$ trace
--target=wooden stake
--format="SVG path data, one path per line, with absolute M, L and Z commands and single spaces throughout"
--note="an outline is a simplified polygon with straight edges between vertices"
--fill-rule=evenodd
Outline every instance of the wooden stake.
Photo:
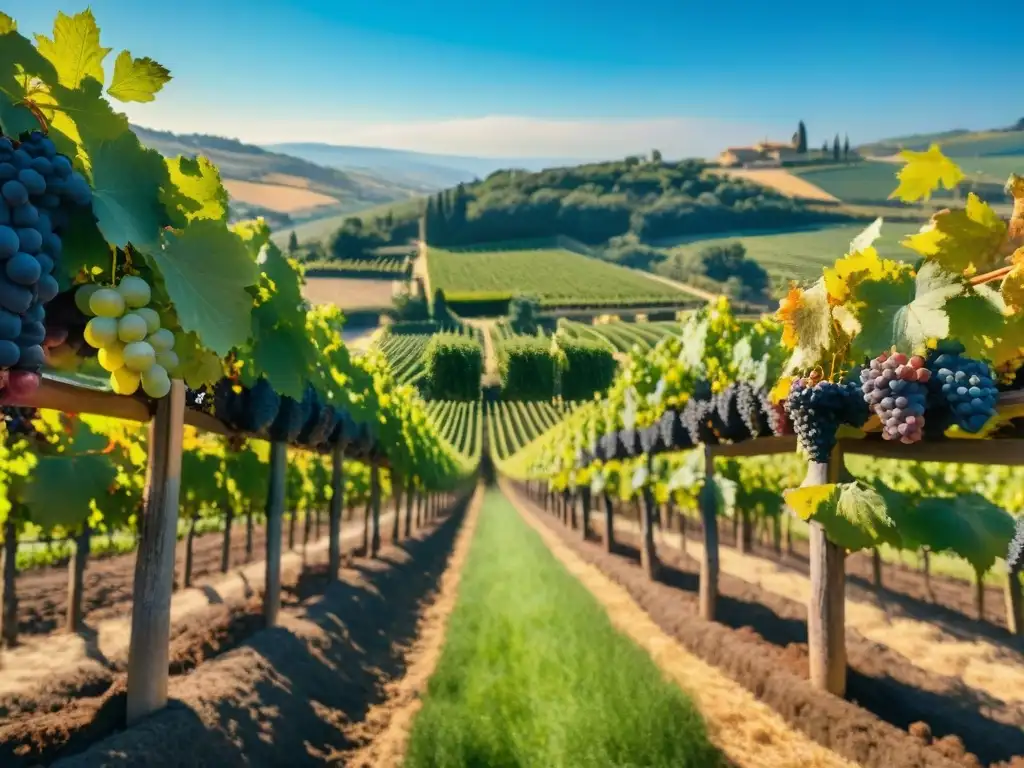
M 181 472 L 185 398 L 184 381 L 172 380 L 170 392 L 158 402 L 156 413 L 150 425 L 147 477 L 139 547 L 136 557 L 127 680 L 126 720 L 129 725 L 164 707 L 167 701 L 170 624 L 170 608 L 175 569 L 175 555 Z
M 582 504 L 581 537 L 585 542 L 589 536 L 591 513 L 591 504 L 592 500 L 590 487 L 585 485 L 582 489 Z
M 1005 591 L 1007 621 L 1009 632 L 1014 635 L 1024 635 L 1024 602 L 1022 602 L 1022 590 L 1019 570 L 1015 570 L 1008 573 Z
M 372 519 L 370 549 L 370 557 L 377 558 L 381 545 L 380 528 L 380 509 L 381 503 L 380 470 L 378 465 L 375 463 L 371 465 L 371 503 Z
M 74 633 L 81 629 L 83 617 L 83 599 L 85 570 L 90 551 L 91 530 L 86 522 L 75 539 L 75 548 L 68 566 L 69 572 L 67 619 L 66 631 Z
M 18 617 L 16 584 L 17 578 L 17 526 L 15 521 L 9 516 L 3 527 L 4 535 L 3 562 L 2 607 L 0 611 L 0 635 L 6 647 L 14 647 L 18 640 Z M 12 505 L 9 515 L 15 511 Z
M 270 471 L 266 513 L 266 542 L 265 589 L 263 611 L 266 627 L 276 626 L 280 609 L 281 593 L 281 566 L 283 518 L 286 494 L 287 447 L 284 442 L 276 441 L 271 443 L 269 467 Z
M 194 513 L 190 516 L 189 527 L 186 538 L 186 553 L 183 576 L 183 587 L 188 588 L 192 586 L 193 565 L 194 557 L 194 541 L 196 528 L 198 520 L 198 514 Z
M 405 523 L 405 536 L 408 540 L 412 533 L 412 521 L 415 498 L 415 490 L 414 479 L 409 479 L 405 495 L 406 500 Z
M 604 493 L 605 522 L 605 532 L 604 539 L 606 551 L 610 553 L 614 550 L 615 543 L 614 530 L 614 503 L 610 493 Z
M 394 515 L 392 529 L 392 543 L 398 543 L 400 539 L 401 523 L 402 488 L 400 478 L 392 477 L 392 486 L 394 498 Z
M 341 564 L 341 523 L 344 499 L 344 478 L 343 449 L 336 446 L 332 452 L 332 476 L 331 481 L 332 495 L 329 510 L 329 562 L 328 567 L 330 580 L 337 580 Z
M 705 480 L 700 499 L 701 515 L 704 540 L 703 551 L 701 557 L 699 587 L 699 615 L 709 622 L 715 620 L 718 593 L 719 571 L 719 547 L 717 517 L 717 503 L 714 490 L 714 456 L 709 446 L 704 446 L 705 464 Z

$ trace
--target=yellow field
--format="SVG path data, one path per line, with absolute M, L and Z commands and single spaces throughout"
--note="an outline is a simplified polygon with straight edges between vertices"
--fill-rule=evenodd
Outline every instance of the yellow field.
M 394 289 L 396 285 L 395 281 L 358 279 L 327 277 L 308 277 L 303 290 L 303 296 L 313 304 L 334 304 L 342 309 L 358 309 L 384 307 L 390 306 Z
M 288 185 L 226 179 L 223 183 L 232 199 L 283 213 L 290 213 L 322 206 L 333 205 L 339 202 L 335 197 Z
M 766 168 L 754 169 L 731 169 L 725 172 L 729 175 L 746 179 L 758 184 L 774 189 L 784 195 L 793 198 L 826 202 L 840 202 L 840 200 L 810 182 L 783 169 Z

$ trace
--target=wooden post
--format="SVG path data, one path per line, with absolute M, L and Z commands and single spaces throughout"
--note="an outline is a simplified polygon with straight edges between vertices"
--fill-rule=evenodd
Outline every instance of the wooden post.
M 416 508 L 416 516 L 415 525 L 417 529 L 421 529 L 423 522 L 424 498 L 424 494 L 422 490 L 417 491 Z
M 245 555 L 245 563 L 251 562 L 253 554 L 254 517 L 251 503 L 246 501 L 246 532 Z
M 1024 635 L 1024 603 L 1022 603 L 1022 591 L 1019 569 L 1013 569 L 1007 576 L 1007 581 L 1005 592 L 1007 623 L 1010 633 L 1014 635 Z
M 845 617 L 845 550 L 828 540 L 823 525 L 810 521 L 810 568 L 811 594 L 808 609 L 808 639 L 810 676 L 813 687 L 841 697 L 845 694 L 846 678 Z M 810 463 L 802 487 L 820 485 L 837 481 L 843 461 L 841 449 L 835 448 L 827 463 Z
M 147 474 L 139 547 L 136 557 L 127 677 L 126 719 L 128 726 L 164 707 L 167 699 L 170 622 L 170 607 L 174 581 L 177 520 L 179 505 L 185 401 L 184 381 L 174 379 L 168 395 L 158 401 L 155 415 L 150 425 Z
M 581 491 L 582 503 L 581 537 L 585 542 L 589 536 L 591 509 L 591 491 L 589 486 L 584 486 Z
M 221 559 L 220 569 L 221 573 L 227 573 L 230 567 L 231 536 L 233 519 L 232 508 L 229 502 L 226 502 L 225 507 L 226 512 L 225 527 L 223 535 Z
M 371 466 L 371 490 L 372 524 L 370 548 L 370 556 L 376 558 L 378 555 L 381 543 L 380 532 L 380 508 L 381 504 L 380 471 L 379 467 L 375 462 Z
M 641 530 L 641 544 L 640 548 L 641 560 L 641 566 L 648 578 L 652 580 L 656 579 L 659 571 L 659 564 L 654 542 L 654 524 L 657 513 L 653 490 L 646 485 L 643 489 L 643 500 Z
M 615 543 L 614 528 L 614 503 L 610 494 L 605 491 L 604 496 L 605 522 L 605 529 L 604 536 L 605 550 L 610 553 L 614 550 Z
M 297 508 L 289 511 L 288 518 L 289 522 L 288 529 L 288 544 L 287 549 L 290 551 L 294 550 L 295 546 L 295 536 L 298 511 Z M 308 519 L 309 513 L 307 509 L 306 516 Z
M 332 494 L 329 511 L 329 562 L 328 567 L 330 580 L 337 580 L 341 563 L 341 523 L 344 498 L 344 476 L 343 449 L 336 446 L 332 452 L 332 475 L 331 482 Z
M 738 517 L 739 527 L 738 535 L 736 543 L 736 547 L 739 552 L 743 554 L 751 553 L 753 540 L 753 531 L 749 511 L 744 509 L 735 511 L 735 516 Z
M 263 611 L 266 627 L 276 626 L 280 607 L 281 578 L 282 530 L 286 495 L 287 445 L 280 440 L 271 443 L 269 468 L 270 472 L 266 514 L 266 543 L 265 588 Z
M 701 557 L 699 587 L 699 611 L 701 618 L 712 622 L 715 618 L 718 592 L 719 572 L 719 545 L 717 519 L 717 503 L 714 487 L 714 457 L 710 446 L 704 446 L 705 466 L 705 480 L 700 499 L 701 515 L 704 543 Z
M 882 569 L 882 562 L 880 553 L 878 549 L 872 549 L 872 576 L 873 586 L 877 589 L 881 589 L 883 586 Z
M 415 497 L 415 489 L 414 480 L 410 477 L 406 490 L 405 497 L 406 501 L 405 522 L 404 526 L 405 530 L 405 536 L 408 540 L 412 533 L 412 520 Z
M 75 548 L 69 563 L 69 586 L 67 615 L 67 632 L 76 632 L 81 628 L 83 616 L 83 606 L 84 576 L 90 550 L 91 529 L 86 522 L 75 539 Z
M 11 648 L 17 644 L 18 632 L 18 619 L 16 582 L 17 578 L 17 526 L 15 521 L 9 516 L 3 527 L 4 537 L 3 560 L 2 607 L 0 611 L 0 632 L 4 645 Z M 9 515 L 15 512 L 13 503 Z
M 984 576 L 982 572 L 976 571 L 975 588 L 975 598 L 974 602 L 978 621 L 984 621 L 985 615 L 985 589 Z
M 392 482 L 392 486 L 394 497 L 394 506 L 392 532 L 392 537 L 391 539 L 393 544 L 398 543 L 400 539 L 401 521 L 402 488 L 400 478 L 393 477 Z
M 193 565 L 194 557 L 194 544 L 195 532 L 198 519 L 198 514 L 194 513 L 190 516 L 189 527 L 186 538 L 186 552 L 183 576 L 183 587 L 188 588 L 192 586 Z

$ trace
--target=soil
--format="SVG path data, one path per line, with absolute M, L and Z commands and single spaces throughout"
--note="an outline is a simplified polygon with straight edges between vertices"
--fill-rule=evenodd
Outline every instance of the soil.
M 39 568 L 19 573 L 16 584 L 19 622 L 19 634 L 28 636 L 48 634 L 66 626 L 69 571 L 66 566 Z M 83 612 L 90 623 L 130 613 L 135 563 L 135 552 L 108 557 L 90 559 L 85 570 Z M 215 532 L 195 537 L 193 544 L 193 586 L 199 586 L 223 575 L 220 569 L 223 533 Z M 252 558 L 246 558 L 246 531 L 244 518 L 237 518 L 232 529 L 230 567 L 261 560 L 265 549 L 265 530 L 263 526 L 254 526 Z M 185 539 L 177 543 L 175 589 L 182 585 L 186 549 Z M 301 549 L 302 525 L 300 520 L 296 532 L 296 549 Z M 326 514 L 320 530 L 326 533 Z M 287 537 L 288 524 L 285 520 L 283 536 Z
M 958 678 L 928 674 L 884 645 L 868 641 L 854 631 L 847 630 L 848 673 L 847 701 L 812 689 L 808 684 L 806 606 L 722 573 L 717 622 L 703 622 L 697 615 L 698 563 L 680 552 L 662 546 L 658 552 L 662 565 L 659 581 L 646 580 L 640 568 L 635 536 L 617 531 L 618 548 L 614 554 L 606 553 L 597 539 L 583 543 L 578 532 L 567 530 L 553 517 L 521 499 L 578 554 L 627 589 L 657 624 L 696 654 L 727 673 L 819 743 L 860 764 L 869 767 L 996 764 L 1024 755 L 1024 708 L 980 698 L 978 692 L 966 687 Z M 938 746 L 922 747 L 923 739 L 912 736 L 906 730 L 923 721 Z
M 343 569 L 341 581 L 328 584 L 324 568 L 309 569 L 292 591 L 297 601 L 282 611 L 279 626 L 258 631 L 238 646 L 199 665 L 191 674 L 172 677 L 169 692 L 171 701 L 166 709 L 53 765 L 60 768 L 99 768 L 103 766 L 166 766 L 230 768 L 234 766 L 322 766 L 329 756 L 359 747 L 350 735 L 371 709 L 386 698 L 387 682 L 405 673 L 405 650 L 415 639 L 423 606 L 435 594 L 463 516 L 461 511 L 396 546 L 383 546 L 378 560 L 357 559 Z M 119 726 L 118 712 L 109 720 Z

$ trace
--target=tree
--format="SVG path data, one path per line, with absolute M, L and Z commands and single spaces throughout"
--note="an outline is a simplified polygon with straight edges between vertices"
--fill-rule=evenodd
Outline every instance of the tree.
M 651 162 L 658 165 L 662 164 L 662 153 L 657 149 L 653 149 L 651 153 Z
M 299 246 L 297 235 L 294 229 L 290 234 L 287 248 L 289 255 L 294 256 L 298 250 Z
M 833 158 L 837 163 L 840 159 L 840 143 L 838 134 L 836 134 L 834 139 L 833 146 Z
M 844 161 L 848 160 L 850 149 L 850 144 L 849 139 L 847 134 L 844 138 L 843 153 L 843 157 Z
M 537 331 L 537 318 L 540 312 L 540 301 L 536 296 L 522 295 L 512 299 L 509 312 L 509 325 L 517 334 L 534 335 Z
M 827 155 L 829 151 L 828 143 L 826 139 L 823 143 L 822 147 L 822 151 L 823 155 Z
M 805 123 L 801 120 L 798 125 L 796 141 L 796 151 L 799 153 L 807 153 L 808 149 L 807 140 L 807 135 Z

